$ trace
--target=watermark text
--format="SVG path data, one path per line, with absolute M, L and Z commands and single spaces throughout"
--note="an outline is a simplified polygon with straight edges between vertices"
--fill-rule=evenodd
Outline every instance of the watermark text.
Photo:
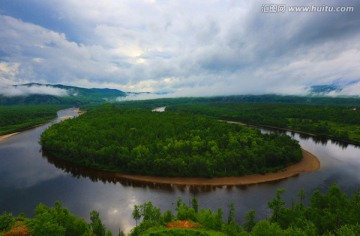
M 285 4 L 263 4 L 260 10 L 264 13 L 283 13 L 288 12 L 301 13 L 305 12 L 312 13 L 319 13 L 328 12 L 341 13 L 352 12 L 356 11 L 354 6 L 331 6 L 323 5 L 317 6 L 313 5 L 309 6 L 288 6 Z

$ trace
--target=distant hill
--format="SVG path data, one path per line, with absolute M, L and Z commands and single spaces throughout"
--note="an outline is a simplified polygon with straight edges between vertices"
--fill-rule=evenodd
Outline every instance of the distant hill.
M 360 83 L 359 79 L 356 80 L 345 81 L 341 80 L 336 80 L 328 84 L 324 84 L 314 85 L 309 87 L 309 94 L 307 95 L 320 96 L 342 96 L 355 97 L 359 97 L 359 93 L 353 93 L 349 94 L 343 91 L 347 90 L 353 86 Z
M 136 99 L 142 95 L 163 95 L 167 93 L 133 92 L 125 92 L 117 89 L 101 88 L 86 88 L 57 84 L 53 85 L 51 84 L 29 83 L 27 84 L 15 85 L 5 89 L 0 87 L 0 105 L 46 105 L 50 104 L 71 105 L 77 106 L 89 104 L 100 104 L 108 102 L 121 102 L 116 106 L 123 107 L 147 107 L 151 108 L 173 104 L 186 103 L 209 102 L 243 102 L 266 103 L 310 104 L 319 105 L 335 105 L 360 107 L 360 96 L 327 96 L 327 94 L 341 91 L 345 85 L 339 83 L 335 83 L 328 85 L 317 85 L 309 87 L 310 93 L 304 96 L 284 95 L 269 94 L 259 95 L 243 95 L 221 96 L 199 97 L 166 98 L 154 99 L 150 99 L 139 101 L 131 101 Z
M 127 93 L 116 89 L 100 88 L 84 88 L 72 86 L 68 86 L 59 84 L 53 85 L 49 84 L 29 83 L 28 84 L 14 85 L 6 95 L 0 93 L 0 105 L 26 105 L 33 104 L 31 105 L 40 104 L 64 104 L 81 105 L 85 104 L 94 103 L 115 102 L 117 98 L 127 96 Z M 11 92 L 15 93 L 12 96 Z

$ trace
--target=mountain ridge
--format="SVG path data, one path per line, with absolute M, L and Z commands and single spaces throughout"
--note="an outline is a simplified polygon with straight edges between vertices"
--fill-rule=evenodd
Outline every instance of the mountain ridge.
M 79 105 L 93 103 L 115 102 L 117 98 L 127 96 L 126 92 L 120 90 L 107 88 L 85 88 L 60 84 L 25 83 L 27 84 L 22 84 L 9 86 L 9 91 L 5 94 L 0 94 L 0 105 L 16 105 L 23 104 L 21 105 L 48 104 L 68 104 Z

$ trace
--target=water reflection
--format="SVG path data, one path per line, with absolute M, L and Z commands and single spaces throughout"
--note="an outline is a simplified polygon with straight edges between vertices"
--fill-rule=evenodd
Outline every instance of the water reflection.
M 215 191 L 215 190 L 223 187 L 219 186 L 209 186 L 187 185 L 180 185 L 159 183 L 155 183 L 147 182 L 139 180 L 132 180 L 109 172 L 97 170 L 80 166 L 60 159 L 51 157 L 50 155 L 43 151 L 41 156 L 45 159 L 51 164 L 67 173 L 78 179 L 81 178 L 89 178 L 91 181 L 96 182 L 100 181 L 105 184 L 108 183 L 112 183 L 114 184 L 119 183 L 125 187 L 127 186 L 145 188 L 166 190 L 173 193 L 175 189 L 179 190 L 182 192 L 189 191 L 193 193 Z M 231 189 L 233 186 L 226 186 Z
M 324 136 L 312 135 L 307 133 L 284 130 L 272 128 L 267 128 L 252 126 L 254 128 L 260 129 L 262 133 L 271 133 L 269 132 L 277 133 L 286 134 L 292 137 L 298 135 L 300 139 L 307 140 L 311 140 L 315 143 L 317 144 L 326 145 L 329 141 L 336 145 L 337 145 L 345 149 L 346 147 L 347 149 L 348 145 L 352 145 L 349 143 L 344 141 L 331 139 Z
M 33 130 L 23 132 L 1 143 L 0 150 L 1 163 L 0 168 L 0 172 L 1 186 L 22 189 L 30 188 L 39 183 L 47 181 L 58 177 L 65 174 L 62 171 L 54 167 L 49 168 L 47 162 L 39 162 L 38 158 L 41 148 L 39 144 L 34 142 L 44 129 L 46 127 L 38 127 Z

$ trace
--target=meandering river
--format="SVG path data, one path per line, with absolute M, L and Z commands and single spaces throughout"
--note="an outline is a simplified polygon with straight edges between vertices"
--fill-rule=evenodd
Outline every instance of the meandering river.
M 56 200 L 60 200 L 64 206 L 79 216 L 89 220 L 89 213 L 93 210 L 99 211 L 102 219 L 108 228 L 117 233 L 120 228 L 127 232 L 136 224 L 131 215 L 133 205 L 151 201 L 162 209 L 175 209 L 175 204 L 179 196 L 187 203 L 194 196 L 198 197 L 200 207 L 210 208 L 214 210 L 220 207 L 224 209 L 224 216 L 226 216 L 229 203 L 234 203 L 236 208 L 236 220 L 242 223 L 245 213 L 251 209 L 255 209 L 258 218 L 265 218 L 271 214 L 266 203 L 274 197 L 277 188 L 286 188 L 284 198 L 290 205 L 300 189 L 304 189 L 308 194 L 317 188 L 324 192 L 332 183 L 337 183 L 342 190 L 350 194 L 358 190 L 360 186 L 360 148 L 353 145 L 343 145 L 327 140 L 317 141 L 310 137 L 305 137 L 295 133 L 286 132 L 300 142 L 301 146 L 318 157 L 321 163 L 320 170 L 276 182 L 239 187 L 226 188 L 228 187 L 212 188 L 166 187 L 155 185 L 150 186 L 132 183 L 128 181 L 120 182 L 113 181 L 105 175 L 99 175 L 95 172 L 85 170 L 59 162 L 55 162 L 44 155 L 38 142 L 42 132 L 51 124 L 47 124 L 21 133 L 0 142 L 0 213 L 4 211 L 12 212 L 16 215 L 23 212 L 28 216 L 33 216 L 35 207 L 41 202 L 52 206 Z M 58 119 L 53 122 L 58 122 L 62 116 L 77 116 L 73 109 L 67 109 L 58 112 Z

